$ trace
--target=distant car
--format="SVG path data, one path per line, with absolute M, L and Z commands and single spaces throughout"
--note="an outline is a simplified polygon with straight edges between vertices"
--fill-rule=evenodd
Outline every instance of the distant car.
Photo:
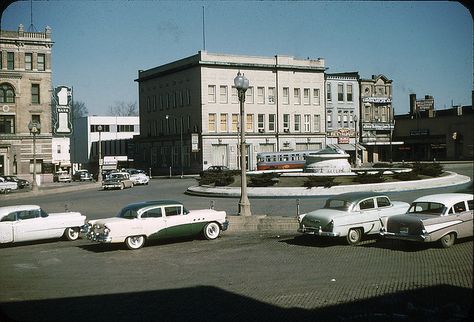
M 60 171 L 55 172 L 53 176 L 53 182 L 71 182 L 72 180 L 71 176 L 68 172 L 64 170 L 60 170 Z
M 414 200 L 406 214 L 390 217 L 387 222 L 386 228 L 381 230 L 381 234 L 386 237 L 391 238 L 410 241 L 427 242 L 434 242 L 438 241 L 443 248 L 447 248 L 453 245 L 456 239 L 473 236 L 473 213 L 474 209 L 473 194 L 457 193 L 446 193 L 444 194 L 436 194 L 424 196 Z
M 133 181 L 134 185 L 148 185 L 150 179 L 145 173 L 136 171 L 131 173 L 130 174 L 130 179 Z
M 210 166 L 205 170 L 201 171 L 200 174 L 201 177 L 206 175 L 213 174 L 222 173 L 230 171 L 230 170 L 228 167 L 224 166 Z
M 0 243 L 11 243 L 37 240 L 53 238 L 59 238 L 63 236 L 69 240 L 75 240 L 79 237 L 80 229 L 84 224 L 86 217 L 77 212 L 47 213 L 37 205 L 18 205 L 12 206 L 0 207 Z
M 119 189 L 130 188 L 134 186 L 133 182 L 130 178 L 130 176 L 128 172 L 117 172 L 113 173 L 110 173 L 108 177 L 103 181 L 102 186 L 104 190 L 115 189 Z
M 368 235 L 379 234 L 380 230 L 385 224 L 387 219 L 391 216 L 402 214 L 406 212 L 410 204 L 399 201 L 391 201 L 386 195 L 373 192 L 351 192 L 334 196 L 328 199 L 323 208 L 298 216 L 299 226 L 298 232 L 306 234 L 321 236 L 340 237 L 346 237 L 348 244 L 355 245 L 359 243 L 364 235 Z
M 139 249 L 144 245 L 146 240 L 168 238 L 173 238 L 189 236 L 193 236 L 201 234 L 208 240 L 216 239 L 220 234 L 220 232 L 226 230 L 228 226 L 225 211 L 217 211 L 212 209 L 192 210 L 187 210 L 182 203 L 170 200 L 161 200 L 157 201 L 149 201 L 130 204 L 126 206 L 120 211 L 116 217 L 96 220 L 89 220 L 83 228 L 82 231 L 89 240 L 102 243 L 125 243 L 128 248 L 132 250 Z
M 72 180 L 75 181 L 92 181 L 93 179 L 92 173 L 91 175 L 88 170 L 84 169 L 80 170 L 77 170 L 72 177 Z
M 8 193 L 12 190 L 16 190 L 18 189 L 18 185 L 17 182 L 6 181 L 8 180 L 4 179 L 6 178 L 0 177 L 0 193 Z
M 16 182 L 19 189 L 22 189 L 30 187 L 30 182 L 27 180 L 16 177 L 18 176 L 12 175 L 5 175 L 2 177 L 6 180 L 4 181 L 15 182 Z

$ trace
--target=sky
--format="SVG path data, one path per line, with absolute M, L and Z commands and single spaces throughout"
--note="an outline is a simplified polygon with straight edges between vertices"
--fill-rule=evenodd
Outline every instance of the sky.
M 409 113 L 409 94 L 416 93 L 418 100 L 428 94 L 434 97 L 436 109 L 444 109 L 456 105 L 471 105 L 471 92 L 473 88 L 473 22 L 468 10 L 458 2 L 436 1 L 404 1 L 400 2 L 374 1 L 154 1 L 88 1 L 74 0 L 40 1 L 16 1 L 7 7 L 2 16 L 1 29 L 16 30 L 21 23 L 27 31 L 32 27 L 40 32 L 50 25 L 54 43 L 52 55 L 53 86 L 65 85 L 74 87 L 74 100 L 84 102 L 90 115 L 106 115 L 108 108 L 118 102 L 138 102 L 138 70 L 145 70 L 196 54 L 204 49 L 203 34 L 203 7 L 205 14 L 205 48 L 207 52 L 259 56 L 289 55 L 298 58 L 324 58 L 329 73 L 357 71 L 363 79 L 380 73 L 393 80 L 393 106 L 397 115 Z

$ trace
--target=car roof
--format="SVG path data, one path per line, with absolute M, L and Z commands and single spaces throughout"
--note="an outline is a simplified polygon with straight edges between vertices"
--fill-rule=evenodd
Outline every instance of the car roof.
M 38 209 L 41 207 L 37 205 L 14 205 L 12 206 L 8 206 L 0 207 L 0 217 L 5 215 L 14 211 L 20 211 L 29 210 Z
M 166 205 L 171 204 L 176 205 L 183 205 L 182 203 L 177 201 L 171 200 L 156 200 L 152 201 L 146 201 L 128 204 L 128 205 L 123 208 L 134 209 L 138 209 L 151 206 L 160 205 Z
M 329 199 L 345 200 L 347 201 L 356 202 L 360 200 L 372 197 L 380 196 L 387 197 L 385 194 L 381 193 L 367 191 L 363 191 L 361 192 L 350 192 L 337 195 L 330 197 Z
M 434 202 L 441 203 L 448 207 L 456 203 L 467 200 L 473 200 L 473 194 L 459 193 L 445 193 L 441 194 L 435 194 L 423 196 L 418 198 L 413 201 L 416 202 Z

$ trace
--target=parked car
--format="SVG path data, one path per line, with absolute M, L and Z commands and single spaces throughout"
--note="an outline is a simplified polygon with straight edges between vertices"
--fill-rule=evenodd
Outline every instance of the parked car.
M 75 181 L 92 181 L 93 179 L 92 173 L 91 175 L 88 170 L 84 169 L 80 169 L 82 170 L 77 170 L 72 177 L 72 180 Z
M 204 173 L 214 173 L 230 171 L 230 169 L 228 167 L 224 166 L 210 166 L 205 170 L 201 172 Z
M 69 240 L 75 240 L 79 237 L 80 229 L 85 223 L 86 217 L 78 212 L 47 213 L 37 205 L 19 205 L 13 206 L 0 207 L 0 243 L 11 243 L 63 237 Z
M 113 189 L 120 189 L 129 188 L 133 187 L 133 182 L 130 178 L 130 177 L 129 173 L 125 172 L 116 172 L 114 173 L 110 173 L 106 180 L 103 181 L 102 186 L 104 190 Z
M 190 236 L 201 234 L 208 240 L 216 239 L 220 234 L 220 232 L 226 230 L 228 226 L 225 211 L 217 211 L 212 209 L 192 210 L 187 210 L 182 203 L 170 200 L 160 200 L 158 201 L 149 201 L 130 204 L 126 206 L 120 211 L 116 217 L 96 220 L 89 220 L 82 230 L 82 231 L 89 240 L 102 243 L 125 243 L 128 249 L 134 250 L 140 248 L 145 244 L 146 240 L 166 238 L 172 238 Z
M 4 181 L 12 182 L 16 182 L 19 189 L 29 188 L 30 186 L 30 182 L 27 180 L 16 177 L 18 176 L 12 175 L 5 175 L 1 177 L 6 180 Z
M 473 194 L 457 193 L 447 193 L 443 194 L 436 194 L 424 196 L 414 200 L 406 214 L 390 217 L 384 229 L 380 232 L 385 237 L 409 241 L 428 242 L 433 242 L 438 241 L 443 248 L 447 248 L 453 245 L 456 239 L 473 236 L 473 211 L 474 207 Z
M 60 171 L 55 172 L 53 176 L 53 182 L 71 182 L 72 180 L 71 176 L 67 171 L 63 170 L 58 170 Z
M 306 234 L 321 236 L 340 237 L 346 237 L 348 244 L 355 245 L 359 243 L 364 235 L 379 234 L 380 229 L 384 226 L 388 217 L 405 213 L 409 207 L 409 204 L 401 201 L 391 201 L 388 196 L 374 192 L 352 192 L 342 194 L 329 198 L 326 202 L 323 208 L 304 214 L 298 216 L 299 226 L 298 232 Z
M 6 178 L 0 177 L 0 193 L 8 193 L 12 190 L 14 190 L 18 189 L 18 185 L 17 182 L 6 181 L 8 180 L 4 179 Z
M 150 179 L 145 173 L 136 171 L 130 173 L 130 179 L 133 181 L 134 185 L 148 185 Z

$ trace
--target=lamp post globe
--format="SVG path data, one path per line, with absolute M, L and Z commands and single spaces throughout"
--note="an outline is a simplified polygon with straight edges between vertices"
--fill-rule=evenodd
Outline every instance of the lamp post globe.
M 241 197 L 239 203 L 239 215 L 244 216 L 251 216 L 250 203 L 247 194 L 246 167 L 246 159 L 247 151 L 245 139 L 245 129 L 244 125 L 245 115 L 244 107 L 245 97 L 245 93 L 249 86 L 249 80 L 239 71 L 234 79 L 234 84 L 238 92 L 238 96 L 240 104 L 240 145 L 241 176 Z
M 36 136 L 39 132 L 41 128 L 41 124 L 39 122 L 35 121 L 30 121 L 28 125 L 28 128 L 30 132 L 33 136 L 33 174 L 32 187 L 32 191 L 37 191 L 38 189 L 37 181 L 36 164 Z

